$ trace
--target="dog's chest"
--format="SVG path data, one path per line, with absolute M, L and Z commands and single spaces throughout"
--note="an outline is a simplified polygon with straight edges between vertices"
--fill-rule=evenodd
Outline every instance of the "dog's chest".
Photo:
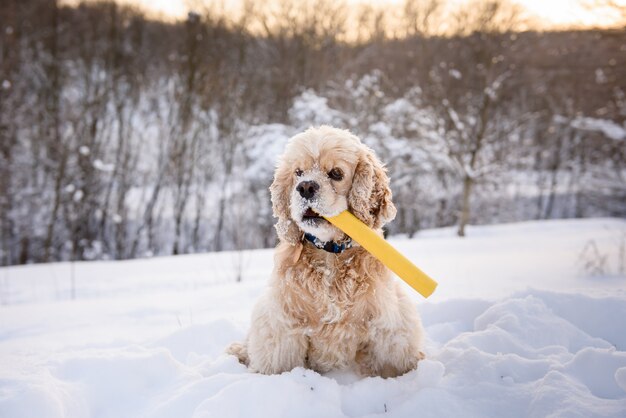
M 360 321 L 366 316 L 366 297 L 369 285 L 367 276 L 359 273 L 354 267 L 354 256 L 345 256 L 339 257 L 333 254 L 315 255 L 314 256 L 304 255 L 298 264 L 288 272 L 287 283 L 291 287 L 285 308 L 299 320 L 303 325 L 313 327 Z

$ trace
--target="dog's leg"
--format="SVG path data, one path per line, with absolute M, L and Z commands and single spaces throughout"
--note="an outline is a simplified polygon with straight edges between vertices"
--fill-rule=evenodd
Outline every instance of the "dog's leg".
M 239 362 L 244 365 L 249 366 L 249 357 L 247 351 L 247 347 L 245 343 L 235 342 L 230 345 L 226 350 L 226 353 L 232 355 L 236 356 Z
M 335 332 L 328 332 L 323 336 L 319 334 L 312 337 L 309 345 L 308 358 L 309 362 L 308 366 L 312 369 L 320 373 L 325 373 L 334 370 L 340 370 L 348 368 L 355 356 L 358 344 L 358 340 L 354 335 L 350 335 L 350 330 L 338 330 Z
M 306 335 L 287 321 L 280 313 L 280 309 L 273 305 L 271 296 L 265 295 L 257 304 L 253 312 L 252 323 L 248 339 L 247 350 L 249 361 L 249 366 L 251 370 L 265 374 L 276 374 L 291 370 L 296 367 L 305 367 L 308 342 Z
M 412 370 L 416 369 L 419 361 L 424 359 L 425 356 L 408 338 L 398 344 L 394 345 L 388 345 L 378 342 L 371 342 L 362 346 L 357 353 L 356 360 L 359 372 L 363 375 L 368 376 L 380 376 L 384 378 L 395 377 L 400 376 Z M 385 335 L 390 339 L 395 339 L 398 343 L 398 335 L 392 332 L 379 330 L 378 335 L 381 336 Z
M 417 368 L 418 362 L 425 357 L 422 351 L 424 331 L 419 317 L 414 306 L 397 285 L 394 292 L 397 298 L 395 303 L 388 303 L 370 323 L 367 340 L 360 348 L 355 359 L 362 374 L 389 377 L 399 376 Z

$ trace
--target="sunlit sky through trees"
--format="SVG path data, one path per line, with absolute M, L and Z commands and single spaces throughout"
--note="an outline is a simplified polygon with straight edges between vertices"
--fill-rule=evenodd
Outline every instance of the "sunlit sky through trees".
M 529 22 L 527 27 L 539 29 L 560 29 L 571 28 L 608 27 L 622 24 L 626 8 L 626 0 L 601 1 L 595 0 L 512 0 L 511 2 L 521 6 Z M 180 18 L 186 16 L 189 9 L 197 9 L 199 4 L 218 4 L 235 12 L 243 1 L 239 0 L 203 1 L 199 0 L 119 0 L 123 2 L 136 4 L 162 18 Z M 346 0 L 349 5 L 357 6 L 367 4 L 377 7 L 401 7 L 404 1 L 400 0 Z M 448 0 L 448 8 L 452 9 L 463 6 L 469 0 Z M 612 7 L 604 5 L 612 2 Z

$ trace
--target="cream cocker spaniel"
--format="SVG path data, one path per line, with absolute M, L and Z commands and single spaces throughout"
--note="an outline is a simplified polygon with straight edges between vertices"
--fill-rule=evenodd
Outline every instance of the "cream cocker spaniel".
M 253 310 L 250 329 L 245 343 L 234 343 L 227 350 L 254 371 L 266 374 L 275 374 L 291 370 L 296 367 L 306 367 L 322 373 L 334 370 L 352 369 L 363 375 L 390 377 L 401 375 L 415 368 L 422 357 L 423 328 L 415 306 L 392 277 L 390 271 L 371 255 L 320 215 L 332 216 L 346 209 L 381 234 L 383 225 L 393 219 L 396 213 L 385 169 L 372 151 L 350 132 L 327 126 L 309 129 L 290 139 L 278 163 L 270 190 L 279 242 L 275 252 L 273 273 L 268 288 Z

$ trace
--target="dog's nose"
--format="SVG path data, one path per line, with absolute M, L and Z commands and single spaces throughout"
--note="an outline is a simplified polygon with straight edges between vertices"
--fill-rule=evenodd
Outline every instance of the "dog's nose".
M 296 189 L 302 197 L 309 200 L 314 197 L 315 193 L 319 190 L 319 184 L 314 181 L 304 181 L 299 183 Z

